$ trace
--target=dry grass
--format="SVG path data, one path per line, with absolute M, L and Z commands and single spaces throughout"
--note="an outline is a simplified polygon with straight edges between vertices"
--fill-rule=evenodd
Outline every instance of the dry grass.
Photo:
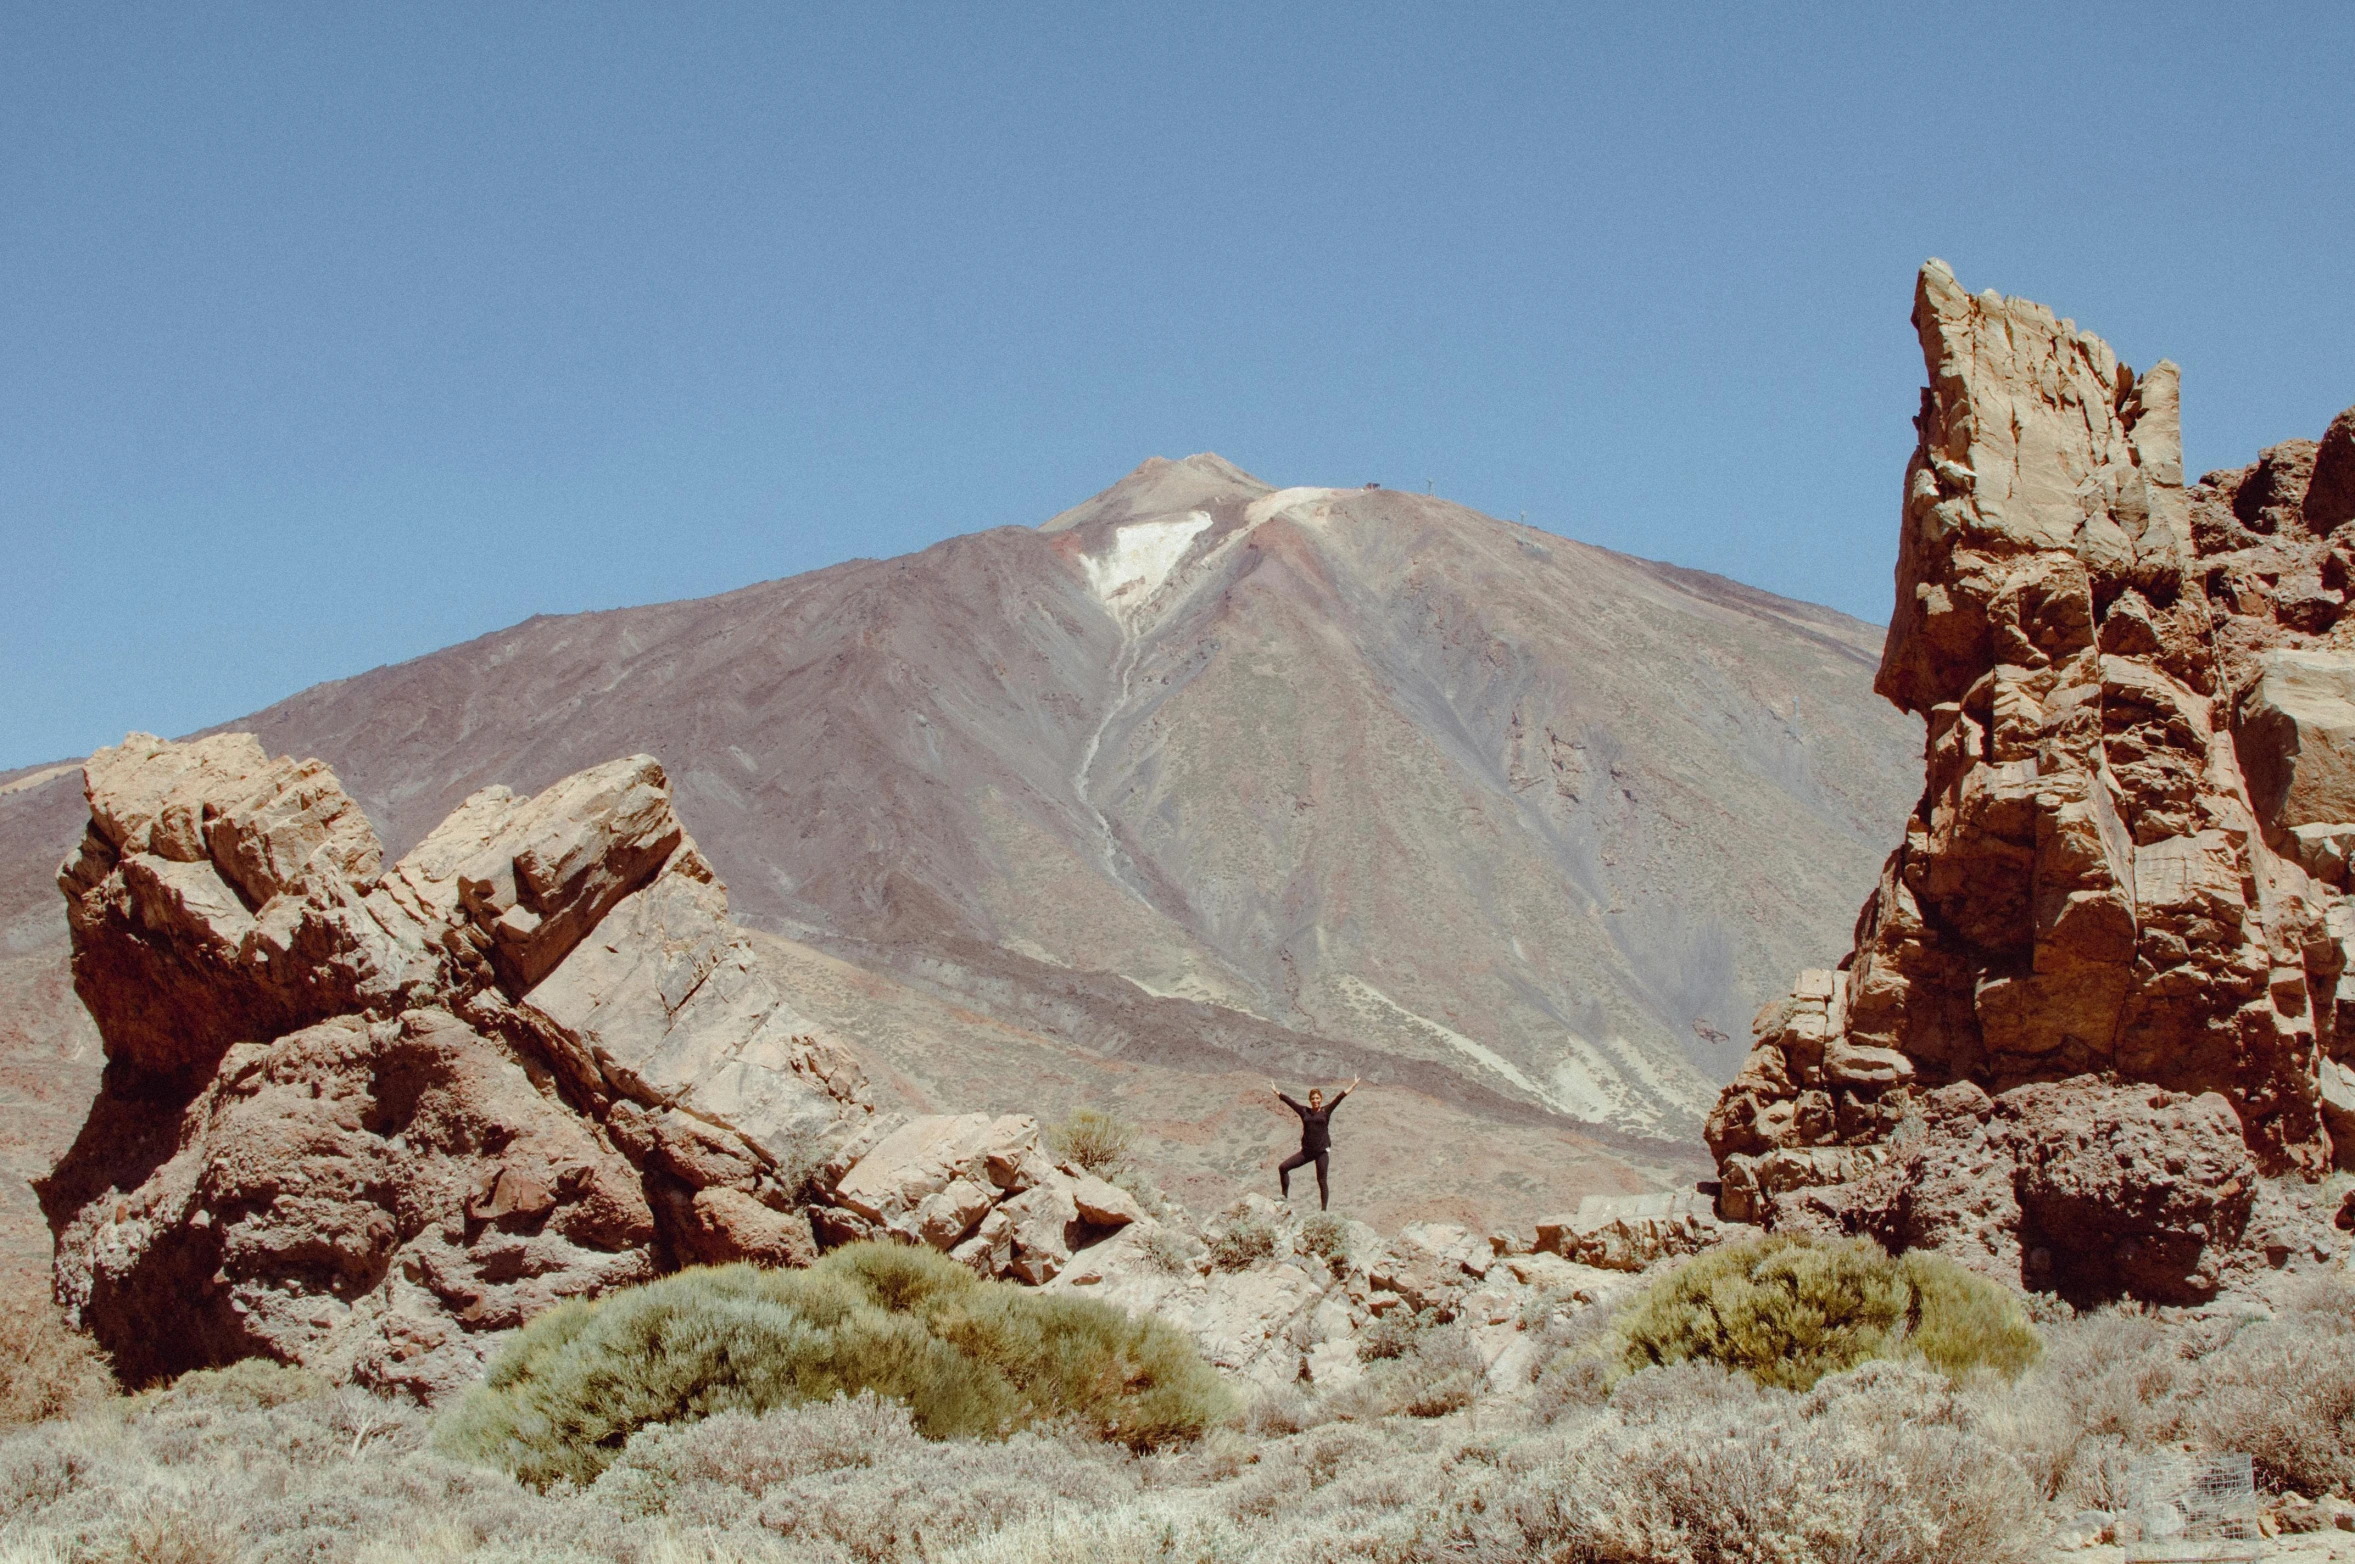
M 1047 1149 L 1058 1158 L 1104 1176 L 1123 1169 L 1137 1138 L 1136 1127 L 1115 1115 L 1091 1108 L 1080 1108 L 1047 1131 L 1045 1138 Z
M 1609 1559 L 1628 1564 L 1764 1559 L 1825 1564 L 2013 1564 L 2039 1556 L 2050 1517 L 2080 1503 L 2074 1493 L 2046 1500 L 2054 1404 L 2123 1372 L 2171 1400 L 2185 1382 L 2136 1368 L 2152 1341 L 2111 1369 L 2091 1365 L 2148 1321 L 2107 1316 L 2057 1327 L 2052 1359 L 2015 1385 L 1993 1378 L 1963 1391 L 1927 1367 L 1877 1360 L 1792 1393 L 1700 1361 L 1625 1374 L 1603 1400 L 1566 1403 L 1550 1425 L 1492 1401 L 1439 1418 L 1376 1417 L 1252 1435 L 1226 1428 L 1179 1452 L 1138 1456 L 1094 1440 L 1032 1431 L 1001 1440 L 926 1440 L 908 1408 L 867 1396 L 636 1429 L 592 1482 L 536 1490 L 429 1448 L 424 1414 L 285 1375 L 241 1371 L 190 1377 L 168 1391 L 107 1403 L 0 1440 L 0 1560 L 452 1560 L 706 1564 L 727 1560 L 884 1564 L 1388 1559 L 1393 1564 Z M 1461 1334 L 1443 1326 L 1424 1345 L 1438 1363 Z M 2272 1362 L 2244 1332 L 2237 1364 Z
M 2282 1308 L 2270 1314 L 2173 1318 L 2128 1307 L 2102 1311 L 2049 1331 L 2049 1357 L 2014 1396 L 1989 1397 L 2009 1445 L 2019 1452 L 2045 1494 L 2069 1508 L 2116 1509 L 2124 1502 L 2125 1473 L 2144 1452 L 2181 1445 L 2252 1454 L 2261 1486 L 2276 1492 L 2355 1495 L 2355 1290 L 2343 1276 L 2311 1278 L 2288 1291 Z
M 88 1337 L 70 1328 L 48 1294 L 43 1279 L 11 1273 L 0 1281 L 0 1430 L 56 1418 L 112 1393 L 116 1386 L 104 1356 Z

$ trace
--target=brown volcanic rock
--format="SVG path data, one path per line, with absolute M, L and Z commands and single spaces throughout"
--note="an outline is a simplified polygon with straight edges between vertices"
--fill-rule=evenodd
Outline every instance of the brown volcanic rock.
M 1930 1092 L 1891 1143 L 1849 1164 L 1848 1178 L 1822 1186 L 1797 1185 L 1764 1203 L 1779 1227 L 1867 1234 L 1893 1249 L 1937 1249 L 2029 1286 L 2088 1302 L 2125 1292 L 2164 1303 L 2197 1303 L 2214 1296 L 2228 1268 L 2264 1258 L 2235 1250 L 2248 1229 L 2260 1182 L 2231 1106 L 2217 1093 L 2189 1095 L 2092 1076 L 2022 1086 L 1993 1098 L 1967 1080 Z M 1754 1180 L 1774 1167 L 1769 1158 L 1728 1164 L 1748 1201 L 1761 1200 Z
M 2305 515 L 2317 447 L 2296 441 L 2185 493 L 2174 366 L 2136 377 L 2096 338 L 2028 301 L 1966 294 L 1937 261 L 1922 271 L 1914 313 L 1930 378 L 1907 482 L 1896 613 L 1875 688 L 1926 719 L 1926 791 L 1859 919 L 1853 954 L 1759 1015 L 1756 1048 L 1706 1126 L 1731 1216 L 1825 1222 L 1965 1254 L 2032 1281 L 2184 1299 L 2211 1292 L 2249 1216 L 2245 1193 L 2258 1173 L 2318 1175 L 2355 1148 L 2335 1145 L 2322 1110 L 2348 1037 L 2337 1009 L 2355 913 L 2340 893 L 2355 832 L 2355 659 L 2336 630 L 2351 542 Z
M 79 851 L 58 872 L 75 944 L 76 988 L 107 1042 L 108 1055 L 147 1080 L 191 1089 L 208 1077 L 222 1050 L 238 1040 L 273 1037 L 344 1010 L 391 1007 L 430 981 L 422 942 L 391 931 L 362 907 L 363 886 L 378 874 L 382 852 L 365 817 L 323 765 L 267 760 L 251 735 L 223 735 L 182 746 L 137 734 L 92 758 L 84 770 L 92 814 Z
M 430 1398 L 473 1376 L 491 1337 L 561 1299 L 647 1278 L 685 1259 L 805 1263 L 816 1252 L 807 1217 L 792 1205 L 813 1171 L 857 1140 L 869 1116 L 856 1062 L 808 1033 L 743 936 L 726 921 L 726 896 L 677 820 L 661 767 L 644 755 L 591 768 L 527 800 L 498 787 L 477 793 L 387 872 L 373 831 L 332 773 L 316 762 L 270 761 L 246 734 L 176 745 L 138 735 L 85 767 L 91 828 L 58 880 L 68 899 L 76 986 L 99 1025 L 109 1065 L 83 1134 L 40 1188 L 56 1240 L 56 1290 L 133 1381 L 257 1353 Z

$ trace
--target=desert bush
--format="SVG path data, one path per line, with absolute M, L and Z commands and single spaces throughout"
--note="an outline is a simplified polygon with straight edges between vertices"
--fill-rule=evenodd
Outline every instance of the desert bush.
M 1302 1222 L 1296 1243 L 1297 1248 L 1304 1254 L 1322 1259 L 1333 1276 L 1339 1278 L 1346 1274 L 1349 1261 L 1349 1242 L 1347 1227 L 1341 1220 L 1321 1211 Z
M 2249 1453 L 2264 1488 L 2313 1494 L 2355 1490 L 2355 1291 L 2337 1278 L 2316 1277 L 2292 1292 L 2273 1317 L 2173 1316 L 2126 1303 L 2046 1326 L 2046 1357 L 2016 1385 L 1982 1395 L 1984 1417 L 2028 1467 L 2045 1495 L 2066 1507 L 2118 1509 L 2128 1472 L 2152 1451 L 2176 1447 Z
M 943 1555 L 943 1564 L 1230 1564 L 1252 1556 L 1252 1544 L 1242 1527 L 1190 1513 L 1183 1505 L 1155 1499 L 1109 1512 L 1065 1512 L 996 1534 Z
M 1528 1404 L 1532 1417 L 1541 1424 L 1551 1424 L 1580 1410 L 1600 1405 L 1607 1400 L 1611 1389 L 1612 1361 L 1602 1353 L 1593 1349 L 1567 1348 L 1557 1352 L 1537 1371 Z
M 1093 1108 L 1079 1108 L 1046 1132 L 1047 1147 L 1056 1157 L 1101 1175 L 1123 1167 L 1136 1139 L 1135 1127 L 1119 1117 Z
M 1943 1376 L 1912 1365 L 1874 1361 L 1846 1374 L 1827 1376 L 1806 1396 L 1764 1387 L 1708 1363 L 1690 1362 L 1633 1374 L 1615 1391 L 1610 1414 L 1582 1419 L 1562 1433 L 1505 1451 L 1501 1480 L 1457 1499 L 1456 1555 L 1473 1557 L 1644 1560 L 1808 1560 L 1828 1564 L 2023 1564 L 2043 1556 L 2041 1506 L 2026 1473 L 1982 1432 Z
M 871 1395 L 638 1428 L 592 1484 L 537 1491 L 424 1447 L 425 1415 L 341 1389 L 260 1406 L 231 1376 L 190 1376 L 165 1392 L 0 1436 L 0 1485 L 22 1496 L 0 1523 L 0 1557 L 63 1561 L 140 1559 L 181 1531 L 216 1556 L 263 1564 L 843 1564 L 1078 1564 L 1237 1564 L 1243 1560 L 1502 1564 L 1523 1559 L 1850 1564 L 2016 1563 L 2036 1547 L 2035 1495 L 1985 1435 L 1970 1398 L 1923 1368 L 1877 1362 L 1797 1396 L 1696 1360 L 1622 1377 L 1610 1401 L 1533 1434 L 1484 1418 L 1330 1420 L 1257 1439 L 1227 1426 L 1183 1450 L 1141 1456 L 1057 1430 L 1022 1431 L 1000 1441 L 928 1441 L 908 1406 Z M 919 1279 L 900 1294 L 944 1308 Z M 1430 1344 L 1435 1361 L 1458 1332 L 1443 1326 Z M 356 1439 L 372 1419 L 389 1420 L 388 1435 Z
M 1407 1307 L 1399 1307 L 1371 1318 L 1359 1332 L 1358 1350 L 1361 1360 L 1376 1361 L 1400 1358 L 1413 1351 L 1425 1333 L 1435 1326 L 1437 1315 L 1429 1307 L 1419 1312 Z
M 1193 1437 L 1227 1410 L 1226 1393 L 1187 1340 L 1166 1325 L 1097 1302 L 987 1281 L 927 1249 L 871 1242 L 838 1249 L 804 1272 L 730 1266 L 686 1271 L 597 1301 L 559 1306 L 528 1326 L 442 1426 L 441 1444 L 449 1452 L 506 1469 L 534 1486 L 594 1480 L 639 1428 L 692 1421 L 731 1411 L 748 1414 L 867 1391 L 908 1405 L 916 1428 L 929 1438 L 998 1437 L 1042 1423 L 1065 1422 L 1138 1449 Z
M 1140 1240 L 1141 1253 L 1158 1269 L 1171 1275 L 1182 1275 L 1193 1271 L 1199 1247 L 1176 1228 L 1164 1225 L 1157 1225 Z
M 1297 1384 L 1273 1387 L 1260 1387 L 1248 1396 L 1240 1423 L 1242 1430 L 1251 1437 L 1262 1440 L 1297 1434 L 1323 1421 L 1323 1408 L 1318 1398 L 1306 1393 Z
M 1772 1233 L 1711 1251 L 1681 1266 L 1629 1303 L 1616 1318 L 1623 1367 L 1630 1370 L 1700 1358 L 1748 1373 L 1760 1383 L 1803 1391 L 1822 1377 L 1879 1357 L 1917 1356 L 1953 1378 L 1986 1368 L 2014 1377 L 2037 1357 L 2038 1339 L 2017 1299 L 2005 1289 L 1939 1256 L 1916 1252 L 1893 1259 L 1870 1243 Z
M 1239 1217 L 1209 1234 L 1207 1242 L 1211 1260 L 1218 1269 L 1238 1272 L 1259 1260 L 1271 1258 L 1274 1252 L 1275 1231 L 1267 1222 L 1247 1217 Z
M 113 1392 L 116 1386 L 105 1357 L 88 1337 L 68 1326 L 39 1277 L 11 1276 L 0 1288 L 0 1430 L 60 1417 Z
M 1486 1376 L 1486 1361 L 1466 1329 L 1454 1325 L 1426 1331 L 1410 1352 L 1368 1374 L 1393 1402 L 1397 1411 L 1416 1417 L 1440 1417 L 1470 1405 L 1477 1395 Z
M 285 1365 L 263 1358 L 247 1358 L 216 1369 L 192 1370 L 167 1384 L 142 1393 L 137 1408 L 142 1415 L 153 1416 L 161 1409 L 183 1405 L 213 1404 L 247 1410 L 267 1410 L 295 1402 L 327 1397 L 332 1389 L 322 1378 L 297 1366 Z
M 590 1497 L 625 1513 L 663 1518 L 676 1527 L 724 1530 L 747 1514 L 806 1557 L 922 1558 L 950 1545 L 1067 1510 L 1093 1511 L 1118 1504 L 1135 1493 L 1135 1478 L 1116 1457 L 1023 1432 L 1003 1442 L 929 1442 L 920 1435 L 906 1406 L 869 1395 L 750 1415 L 733 1411 L 691 1424 L 651 1426 L 636 1433 L 590 1491 Z
M 2317 1278 L 2300 1291 L 2274 1319 L 2252 1323 L 2202 1361 L 2198 1397 L 2189 1420 L 2198 1439 L 2212 1450 L 2244 1451 L 2251 1454 L 2262 1486 L 2317 1496 L 2330 1492 L 2355 1493 L 2355 1291 L 2339 1280 Z
M 1383 1344 L 1387 1355 L 1367 1361 L 1362 1378 L 1317 1398 L 1314 1417 L 1302 1425 L 1334 1419 L 1357 1422 L 1399 1417 L 1439 1418 L 1473 1404 L 1486 1380 L 1487 1362 L 1468 1331 L 1459 1325 L 1429 1325 L 1394 1337 Z M 1360 1358 L 1366 1357 L 1365 1338 L 1360 1334 Z

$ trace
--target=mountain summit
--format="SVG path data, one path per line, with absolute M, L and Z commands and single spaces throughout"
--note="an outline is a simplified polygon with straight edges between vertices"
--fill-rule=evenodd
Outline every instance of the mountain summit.
M 1273 487 L 1207 451 L 1174 461 L 1160 457 L 1148 458 L 1122 480 L 1088 500 L 1042 523 L 1039 531 L 1053 533 L 1097 523 L 1117 524 L 1126 521 L 1179 514 L 1228 500 L 1248 501 L 1273 492 Z
M 1205 1196 L 1257 1177 L 1275 1138 L 1250 1102 L 1268 1077 L 1367 1076 L 1351 1178 L 1382 1219 L 1524 1220 L 1586 1188 L 1641 1188 L 1698 1159 L 1697 1128 L 1741 1054 L 1728 1041 L 1807 953 L 1833 944 L 1914 794 L 1918 725 L 1871 694 L 1879 628 L 1706 575 L 1589 547 L 1427 496 L 1374 488 L 1275 487 L 1210 454 L 1152 462 L 1045 525 L 957 536 L 907 558 L 849 563 L 703 600 L 529 621 L 462 646 L 310 690 L 234 724 L 276 752 L 326 760 L 399 856 L 480 786 L 534 791 L 620 753 L 660 757 L 682 817 L 728 884 L 735 916 L 791 954 L 804 1011 L 867 1055 L 879 1090 L 922 1107 L 1118 1100 Z M 62 999 L 51 870 L 75 838 L 81 801 L 70 774 L 0 796 L 6 889 L 22 1015 Z

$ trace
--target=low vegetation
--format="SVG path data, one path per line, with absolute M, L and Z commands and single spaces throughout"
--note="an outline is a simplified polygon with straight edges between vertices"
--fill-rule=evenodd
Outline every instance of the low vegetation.
M 449 1447 L 460 1423 L 486 1429 L 480 1400 L 452 1421 L 265 1363 L 189 1375 L 165 1389 L 92 1401 L 0 1436 L 0 1562 L 479 1561 L 488 1564 L 1215 1564 L 1244 1559 L 1504 1564 L 1535 1558 L 1653 1564 L 1772 1559 L 1817 1564 L 2024 1564 L 2046 1558 L 2055 1524 L 2079 1511 L 2120 1509 L 2129 1472 L 2156 1450 L 2249 1450 L 2264 1486 L 2318 1497 L 2355 1488 L 2355 1292 L 2341 1273 L 2282 1279 L 2271 1309 L 2049 1311 L 2041 1356 L 2027 1361 L 2017 1321 L 1965 1290 L 1961 1329 L 1942 1273 L 1876 1269 L 1868 1256 L 1804 1244 L 1699 1260 L 1615 1310 L 1558 1300 L 1531 1338 L 1553 1355 L 1527 1396 L 1472 1400 L 1485 1366 L 1473 1328 L 1427 1315 L 1348 1386 L 1269 1393 L 1239 1422 L 1210 1421 L 1198 1437 L 1131 1447 L 1112 1426 L 1126 1368 L 1097 1326 L 1058 1331 L 1039 1315 L 994 1315 L 996 1293 L 918 1250 L 847 1249 L 815 1271 L 845 1312 L 830 1325 L 815 1302 L 798 1317 L 813 1332 L 868 1310 L 915 1327 L 825 1361 L 864 1364 L 877 1384 L 762 1407 L 728 1400 L 760 1377 L 731 1365 L 680 1398 L 700 1342 L 738 1350 L 778 1296 L 735 1271 L 699 1271 L 571 1314 L 563 1332 L 526 1331 L 528 1372 L 502 1364 L 507 1438 L 570 1420 L 598 1457 L 526 1483 Z M 1717 1321 L 1688 1340 L 1755 1341 L 1759 1320 L 1813 1319 L 1795 1338 L 1875 1345 L 1842 1368 L 1827 1345 L 1805 1390 L 1700 1352 L 1631 1364 L 1628 1342 L 1661 1339 L 1666 1299 L 1693 1315 L 1705 1280 Z M 943 1440 L 914 1395 L 888 1393 L 878 1363 L 920 1388 L 932 1341 L 1007 1371 L 1041 1415 Z M 600 1321 L 616 1301 L 670 1295 L 666 1326 Z M 556 1412 L 567 1380 L 574 1398 L 636 1398 L 636 1419 Z M 794 1357 L 803 1389 L 820 1383 L 819 1354 Z M 671 1414 L 649 1417 L 660 1385 L 673 1385 Z M 1758 1302 L 1779 1287 L 1807 1309 Z
M 1276 1233 L 1273 1227 L 1264 1221 L 1245 1215 L 1240 1215 L 1211 1231 L 1206 1240 L 1210 1259 L 1217 1269 L 1238 1272 L 1274 1255 Z
M 1189 1341 L 1170 1327 L 1091 1300 L 990 1282 L 931 1250 L 871 1242 L 838 1249 L 804 1272 L 736 1266 L 691 1270 L 599 1300 L 552 1309 L 526 1328 L 447 1421 L 440 1440 L 445 1451 L 504 1468 L 531 1485 L 593 1481 L 639 1430 L 866 1393 L 907 1405 L 914 1428 L 931 1439 L 1001 1437 L 1036 1425 L 1065 1425 L 1136 1449 L 1197 1437 L 1227 1410 L 1225 1391 Z
M 1106 1177 L 1125 1168 L 1137 1134 L 1135 1126 L 1112 1114 L 1092 1108 L 1080 1108 L 1049 1129 L 1044 1137 L 1048 1151 L 1057 1158 Z
M 1876 1359 L 1915 1358 L 1956 1379 L 1987 1369 L 2013 1378 L 2036 1360 L 2038 1337 L 2016 1294 L 1940 1256 L 1916 1251 L 1894 1259 L 1870 1242 L 1821 1240 L 1804 1235 L 1771 1234 L 1721 1247 L 1690 1261 L 1657 1282 L 1620 1314 L 1616 1342 L 1625 1370 L 1701 1360 L 1747 1374 L 1760 1384 L 1803 1392 L 1824 1376 Z
M 1322 1259 L 1331 1273 L 1338 1278 L 1346 1273 L 1350 1256 L 1349 1234 L 1345 1223 L 1327 1213 L 1320 1212 L 1305 1219 L 1300 1226 L 1298 1243 L 1303 1253 Z
M 86 1336 L 68 1328 L 39 1278 L 12 1275 L 0 1287 L 0 1430 L 53 1419 L 109 1395 L 116 1386 L 104 1356 Z

